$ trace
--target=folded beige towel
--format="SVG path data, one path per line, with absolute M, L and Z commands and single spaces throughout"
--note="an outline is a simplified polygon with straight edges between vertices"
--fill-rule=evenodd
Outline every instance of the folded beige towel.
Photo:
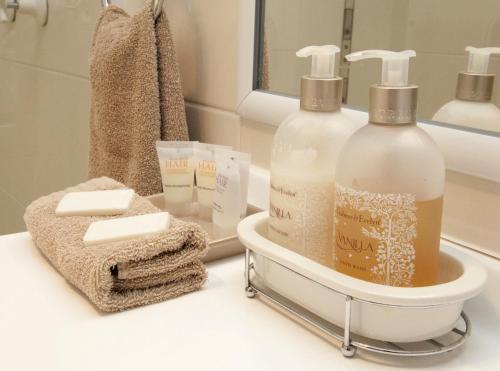
M 162 301 L 200 288 L 206 279 L 206 271 L 200 259 L 206 252 L 207 242 L 207 234 L 198 225 L 171 218 L 171 225 L 169 231 L 153 236 L 84 247 L 83 237 L 91 222 L 100 220 L 114 218 L 107 216 L 82 217 L 78 216 L 63 217 L 55 215 L 56 205 L 67 192 L 117 189 L 124 188 L 124 185 L 106 177 L 101 177 L 38 199 L 28 206 L 24 219 L 35 244 L 62 275 L 72 284 L 78 288 L 101 310 L 107 312 L 119 311 L 138 306 Z M 157 212 L 160 211 L 146 199 L 136 195 L 130 209 L 124 214 L 116 217 L 123 217 Z
M 90 56 L 91 105 L 90 136 L 89 178 L 108 176 L 121 182 L 134 189 L 142 196 L 162 192 L 160 172 L 155 147 L 155 140 L 188 140 L 188 134 L 179 69 L 166 15 L 162 12 L 156 23 L 148 0 L 143 10 L 138 14 L 131 17 L 118 7 L 111 5 L 103 11 L 97 24 Z

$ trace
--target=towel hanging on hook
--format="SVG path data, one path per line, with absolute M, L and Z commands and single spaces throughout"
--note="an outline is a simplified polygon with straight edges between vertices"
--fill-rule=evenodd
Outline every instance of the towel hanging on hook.
M 175 48 L 169 26 L 166 12 L 162 12 L 155 22 L 153 13 L 152 2 L 136 1 L 144 6 L 132 16 L 120 8 L 113 5 L 102 12 L 96 25 L 90 53 L 91 111 L 90 118 L 89 178 L 107 176 L 124 183 L 141 195 L 149 195 L 160 192 L 162 188 L 160 169 L 154 144 L 158 140 L 189 140 L 182 85 Z M 127 0 L 119 3 L 133 4 Z
M 154 18 L 157 19 L 159 15 L 160 15 L 163 8 L 163 6 L 164 0 L 155 0 L 153 1 L 152 2 L 152 11 L 153 9 Z M 101 0 L 101 4 L 104 9 L 110 5 L 111 5 L 111 0 Z

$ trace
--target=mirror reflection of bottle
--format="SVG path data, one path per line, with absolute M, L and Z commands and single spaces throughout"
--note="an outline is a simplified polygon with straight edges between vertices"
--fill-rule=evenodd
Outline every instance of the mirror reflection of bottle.
M 491 131 L 500 131 L 500 110 L 496 105 L 491 102 L 495 76 L 494 74 L 488 74 L 488 69 L 489 59 L 491 54 L 500 54 L 500 48 L 483 48 L 467 47 L 465 50 L 469 52 L 469 57 L 467 71 L 459 73 L 456 91 L 456 98 L 443 106 L 433 115 L 433 120 L 457 125 Z

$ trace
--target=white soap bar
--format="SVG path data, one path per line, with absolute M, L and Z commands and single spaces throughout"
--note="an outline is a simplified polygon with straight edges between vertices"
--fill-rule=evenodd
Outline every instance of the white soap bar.
M 111 190 L 84 192 L 72 192 L 67 194 L 62 198 L 57 207 L 55 213 L 59 216 L 98 216 L 117 215 L 122 214 L 129 209 L 135 194 L 134 189 L 120 189 L 118 190 Z
M 157 213 L 99 221 L 91 223 L 87 230 L 83 240 L 85 246 L 95 245 L 103 243 L 126 240 L 141 237 L 154 235 L 168 230 L 170 225 L 170 218 L 168 212 L 161 212 Z

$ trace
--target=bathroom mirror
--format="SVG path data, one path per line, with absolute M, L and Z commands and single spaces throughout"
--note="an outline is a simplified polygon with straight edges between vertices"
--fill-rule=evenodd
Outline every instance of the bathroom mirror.
M 418 56 L 411 60 L 409 81 L 419 86 L 418 119 L 422 121 L 431 121 L 440 107 L 455 99 L 458 75 L 467 69 L 468 59 L 467 46 L 481 47 L 492 46 L 500 47 L 500 0 L 442 0 L 438 1 L 424 0 L 259 0 L 257 4 L 256 50 L 254 88 L 284 95 L 299 96 L 300 76 L 309 73 L 310 63 L 308 59 L 295 57 L 295 52 L 304 46 L 334 44 L 342 48 L 336 59 L 336 71 L 344 80 L 343 102 L 353 108 L 368 110 L 368 85 L 380 82 L 381 60 L 367 60 L 349 64 L 343 57 L 352 52 L 367 49 L 385 49 L 398 51 L 413 48 Z M 495 119 L 493 124 L 446 122 L 447 126 L 500 136 L 500 119 Z M 500 107 L 500 77 L 494 80 L 491 104 L 485 103 L 480 104 Z M 500 75 L 500 55 L 491 55 L 487 73 Z

